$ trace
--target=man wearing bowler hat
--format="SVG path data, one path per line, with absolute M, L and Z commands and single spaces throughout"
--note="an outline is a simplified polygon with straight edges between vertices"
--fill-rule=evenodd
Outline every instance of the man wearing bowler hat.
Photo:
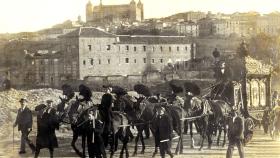
M 29 133 L 32 131 L 32 114 L 31 110 L 27 107 L 27 99 L 25 98 L 21 98 L 19 101 L 21 105 L 21 108 L 18 109 L 18 111 L 15 123 L 14 122 L 14 127 L 18 126 L 18 130 L 21 131 L 22 135 L 21 136 L 21 142 L 19 154 L 23 154 L 26 153 L 25 148 L 25 143 L 27 143 L 30 147 L 33 153 L 35 151 L 35 147 L 28 138 Z

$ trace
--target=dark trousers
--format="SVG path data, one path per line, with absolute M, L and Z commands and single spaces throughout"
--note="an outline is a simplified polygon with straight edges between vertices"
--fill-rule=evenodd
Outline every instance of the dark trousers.
M 269 122 L 268 121 L 266 122 L 261 123 L 263 124 L 264 133 L 267 134 L 268 132 Z
M 170 157 L 173 157 L 173 153 L 172 155 L 170 148 L 171 148 L 171 142 L 169 141 L 165 142 L 160 142 L 159 145 L 160 150 L 160 154 L 162 158 L 165 158 L 165 154 L 166 152 L 169 156 L 170 154 Z
M 22 132 L 21 136 L 21 140 L 20 151 L 25 151 L 25 144 L 27 143 L 32 151 L 35 151 L 35 146 L 34 145 L 28 137 L 29 132 L 28 132 L 27 128 L 26 130 L 21 130 L 21 134 Z
M 89 157 L 92 158 L 106 158 L 106 153 L 103 139 L 100 133 L 95 132 L 94 135 L 94 140 L 93 144 L 92 142 L 87 142 L 90 144 L 89 147 Z
M 232 158 L 234 148 L 235 144 L 237 146 L 240 158 L 244 158 L 244 153 L 243 144 L 241 140 L 240 139 L 236 139 L 234 140 L 229 140 L 229 143 L 227 151 L 226 158 Z

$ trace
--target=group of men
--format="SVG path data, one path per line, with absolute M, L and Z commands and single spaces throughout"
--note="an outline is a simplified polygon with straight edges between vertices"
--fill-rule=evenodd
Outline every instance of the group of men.
M 40 149 L 48 148 L 50 153 L 50 157 L 53 157 L 54 148 L 58 147 L 57 139 L 55 134 L 55 130 L 59 128 L 59 121 L 56 114 L 56 110 L 53 106 L 53 102 L 51 100 L 47 100 L 46 104 L 47 105 L 43 104 L 34 109 L 37 113 L 37 127 L 36 146 L 28 139 L 28 135 L 32 130 L 32 112 L 27 106 L 28 101 L 24 98 L 20 99 L 21 108 L 19 108 L 17 117 L 15 122 L 14 127 L 18 126 L 18 130 L 22 132 L 21 138 L 21 142 L 19 154 L 23 154 L 26 153 L 25 146 L 26 142 L 32 150 L 32 153 L 35 153 L 35 157 L 39 157 Z M 172 135 L 173 131 L 171 121 L 164 106 L 157 111 L 156 116 L 156 121 L 155 132 L 157 136 L 157 142 L 160 149 L 161 157 L 165 157 L 166 153 L 172 157 L 171 148 Z M 238 116 L 236 112 L 233 112 L 231 118 L 229 122 L 229 134 L 228 132 L 229 143 L 227 152 L 226 157 L 231 158 L 233 153 L 234 146 L 238 147 L 240 157 L 243 158 L 244 156 L 243 145 L 243 141 L 244 121 L 242 117 Z M 103 129 L 102 128 L 102 132 L 98 132 L 96 136 L 101 136 L 101 133 L 106 135 L 110 134 L 111 122 L 112 116 L 110 113 L 112 106 L 112 95 L 110 95 L 112 90 L 111 87 L 108 87 L 106 94 L 103 95 L 101 102 L 102 106 L 100 106 L 100 115 L 103 115 L 103 118 L 105 118 L 105 123 L 108 126 L 102 126 L 110 129 Z M 103 146 L 107 146 L 109 140 L 104 140 L 100 137 L 95 137 L 95 142 L 103 141 L 100 143 Z M 167 102 L 159 94 L 155 98 L 160 102 Z M 103 148 L 100 154 L 104 154 L 105 148 Z M 105 102 L 108 101 L 105 97 L 110 97 L 109 102 Z M 102 111 L 106 111 L 109 113 L 102 113 Z M 106 110 L 102 110 L 103 107 Z
M 262 119 L 262 123 L 265 135 L 269 133 L 269 125 L 272 131 L 280 131 L 280 100 L 276 100 L 275 102 L 274 100 L 273 106 L 272 108 L 268 107 L 265 108 L 264 111 Z
M 52 100 L 48 100 L 46 101 L 46 105 L 42 104 L 35 109 L 37 113 L 37 128 L 36 145 L 34 145 L 30 139 L 28 137 L 29 134 L 32 130 L 33 119 L 31 111 L 27 105 L 28 104 L 28 100 L 26 98 L 22 98 L 18 101 L 20 102 L 21 106 L 18 110 L 17 116 L 16 120 L 14 124 L 14 127 L 18 126 L 18 129 L 21 133 L 21 141 L 19 154 L 24 154 L 26 153 L 26 149 L 25 145 L 28 144 L 33 154 L 34 153 L 35 153 L 35 157 L 38 157 L 41 149 L 46 148 L 48 148 L 50 153 L 50 157 L 53 157 L 53 154 L 54 148 L 58 147 L 57 139 L 55 134 L 55 130 L 59 128 L 59 124 L 58 119 L 56 116 L 56 111 L 53 107 Z

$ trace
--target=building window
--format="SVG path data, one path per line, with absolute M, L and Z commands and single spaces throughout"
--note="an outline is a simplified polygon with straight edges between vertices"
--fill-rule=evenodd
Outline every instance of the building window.
M 186 52 L 188 49 L 187 45 L 185 48 Z
M 134 51 L 137 51 L 137 49 L 138 48 L 134 47 Z
M 180 49 L 179 45 L 177 48 L 177 51 L 181 50 Z
M 94 62 L 92 58 L 90 62 L 91 62 L 91 65 L 93 65 L 93 61 Z
M 137 63 L 137 61 L 138 60 L 134 59 L 134 63 Z
M 44 63 L 42 59 L 40 62 L 41 65 L 44 65 Z
M 172 47 L 169 47 L 169 51 L 170 53 L 172 49 L 170 48 Z
M 88 46 L 89 51 L 93 50 L 92 49 L 91 45 L 88 45 Z
M 111 50 L 111 45 L 107 45 L 107 49 L 106 47 L 107 50 Z
M 163 63 L 163 59 L 160 59 L 160 63 Z
M 127 44 L 126 49 L 128 52 L 129 50 L 129 46 Z
M 155 50 L 155 47 L 152 48 L 154 53 Z
M 145 53 L 146 49 L 146 46 L 143 46 L 143 50 Z
M 110 64 L 110 59 L 106 60 L 108 61 L 108 64 Z
M 156 60 L 152 59 L 152 63 L 156 62 L 154 61 Z
M 83 65 L 86 65 L 86 61 L 84 59 L 83 61 Z
M 101 63 L 101 59 L 99 59 L 99 66 Z
M 146 58 L 143 58 L 143 62 L 146 63 Z
M 67 50 L 67 52 L 71 52 L 71 48 L 69 44 L 66 48 Z
M 43 81 L 44 83 L 44 77 L 42 76 L 40 78 L 42 83 Z
M 129 58 L 125 58 L 125 63 L 129 63 Z
M 163 51 L 163 47 L 161 45 L 160 47 L 161 53 Z

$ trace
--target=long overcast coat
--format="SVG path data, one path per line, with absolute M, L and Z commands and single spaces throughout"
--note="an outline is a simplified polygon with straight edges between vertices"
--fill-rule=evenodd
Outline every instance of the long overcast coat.
M 57 148 L 58 146 L 57 138 L 55 134 L 55 130 L 58 129 L 59 129 L 59 124 L 58 119 L 55 113 L 56 113 L 55 109 L 52 108 L 50 109 L 40 113 L 37 117 L 37 121 L 38 131 L 36 141 L 36 145 L 39 149 L 46 148 Z

